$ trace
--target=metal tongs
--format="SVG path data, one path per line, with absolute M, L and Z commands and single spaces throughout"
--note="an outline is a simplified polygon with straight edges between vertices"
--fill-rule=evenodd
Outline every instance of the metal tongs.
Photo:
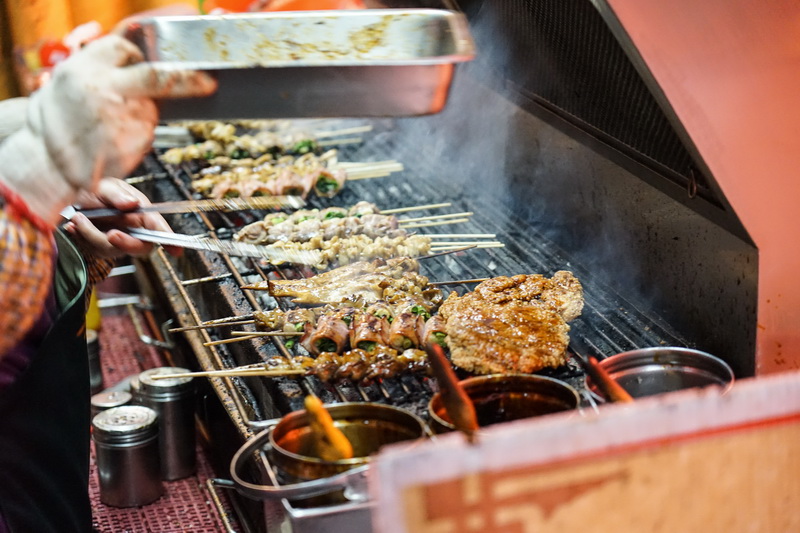
M 264 209 L 283 208 L 298 209 L 303 207 L 307 204 L 301 196 L 260 196 L 248 198 L 231 198 L 162 202 L 144 206 L 128 211 L 110 208 L 83 209 L 70 205 L 61 212 L 61 216 L 67 220 L 71 219 L 76 213 L 80 213 L 90 219 L 111 217 L 134 213 L 156 212 L 163 214 L 191 213 L 200 212 L 228 212 L 252 209 Z
M 321 262 L 321 252 L 317 250 L 287 250 L 273 245 L 260 245 L 217 239 L 202 235 L 196 236 L 138 228 L 125 228 L 125 232 L 134 237 L 143 241 L 165 245 L 204 251 L 211 251 L 234 256 L 252 257 L 264 259 L 274 264 L 289 263 L 302 264 L 314 266 Z

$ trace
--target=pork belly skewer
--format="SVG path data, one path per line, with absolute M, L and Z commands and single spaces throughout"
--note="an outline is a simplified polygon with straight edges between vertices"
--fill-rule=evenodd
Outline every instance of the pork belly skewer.
M 284 336 L 299 337 L 300 344 L 313 356 L 326 352 L 341 353 L 348 349 L 359 349 L 369 353 L 388 347 L 398 350 L 423 347 L 425 342 L 443 343 L 444 337 L 443 323 L 440 319 L 432 317 L 429 309 L 417 299 L 409 298 L 404 304 L 393 306 L 384 301 L 377 301 L 361 309 L 349 306 L 334 308 L 328 307 L 311 309 L 301 308 L 288 312 L 277 321 L 271 318 L 276 311 L 261 314 L 266 316 L 256 323 L 257 331 L 231 331 L 234 338 L 212 343 L 235 342 L 263 336 Z M 296 339 L 288 339 L 287 344 L 289 349 L 296 343 Z M 262 328 L 271 329 L 265 332 Z
M 354 349 L 359 349 L 369 353 L 374 351 L 380 347 L 388 345 L 390 324 L 389 317 L 383 313 L 374 314 L 374 304 L 366 312 L 355 315 L 350 332 L 349 340 L 350 346 Z
M 349 341 L 350 327 L 356 314 L 355 308 L 345 308 L 321 315 L 313 329 L 306 323 L 308 333 L 301 339 L 301 343 L 308 352 L 315 355 L 325 352 L 333 352 L 338 353 L 343 352 Z
M 285 156 L 274 160 L 268 154 L 257 159 L 233 160 L 222 158 L 214 158 L 208 162 L 212 165 L 195 174 L 191 185 L 194 190 L 210 198 L 245 197 L 249 195 L 273 195 L 290 194 L 305 197 L 312 192 L 321 197 L 332 197 L 342 190 L 346 181 L 351 180 L 385 177 L 394 172 L 403 170 L 403 166 L 396 162 L 366 163 L 357 167 L 343 168 L 337 164 L 334 149 L 318 157 L 312 154 L 307 154 L 297 158 Z
M 391 347 L 400 350 L 411 348 L 416 348 L 422 346 L 420 339 L 424 334 L 424 327 L 426 320 L 430 319 L 431 315 L 427 310 L 410 301 L 403 305 L 391 323 L 387 343 Z

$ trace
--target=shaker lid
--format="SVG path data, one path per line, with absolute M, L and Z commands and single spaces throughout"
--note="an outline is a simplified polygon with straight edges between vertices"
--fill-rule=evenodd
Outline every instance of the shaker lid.
M 120 406 L 126 404 L 131 401 L 132 395 L 126 391 L 106 391 L 95 394 L 91 398 L 91 406 L 102 409 L 107 409 Z
M 140 431 L 156 424 L 157 420 L 157 414 L 154 410 L 147 407 L 136 405 L 123 405 L 102 411 L 95 416 L 92 422 L 95 428 L 102 431 L 112 433 L 127 433 Z
M 158 367 L 141 372 L 138 377 L 139 385 L 143 388 L 150 390 L 178 389 L 187 388 L 192 382 L 193 378 L 189 377 L 181 377 L 157 379 L 153 379 L 153 376 L 160 376 L 165 375 L 190 373 L 188 369 L 177 367 Z

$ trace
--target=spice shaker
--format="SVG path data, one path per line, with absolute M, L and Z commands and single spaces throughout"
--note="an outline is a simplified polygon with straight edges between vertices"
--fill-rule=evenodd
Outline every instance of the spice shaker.
M 125 405 L 105 410 L 97 414 L 92 421 L 92 438 L 95 444 L 97 469 L 101 502 L 107 505 L 117 507 L 130 507 L 146 505 L 158 499 L 164 492 L 160 468 L 158 450 L 158 418 L 155 411 L 147 407 L 135 405 Z
M 173 367 L 160 367 L 147 370 L 139 374 L 137 379 L 131 381 L 131 390 L 134 402 L 152 409 L 159 415 L 159 437 L 162 477 L 166 480 L 176 480 L 192 475 L 196 469 L 196 443 L 194 411 L 195 407 L 195 391 L 193 378 L 183 377 L 177 378 L 151 379 L 155 375 L 175 374 L 190 372 L 186 369 Z
M 131 400 L 132 396 L 129 392 L 120 390 L 108 390 L 95 394 L 91 398 L 91 408 L 92 418 L 102 411 L 115 407 L 117 407 L 128 404 Z

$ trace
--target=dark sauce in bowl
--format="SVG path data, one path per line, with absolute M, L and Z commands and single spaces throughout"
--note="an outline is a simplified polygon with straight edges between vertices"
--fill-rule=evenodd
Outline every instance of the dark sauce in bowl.
M 537 393 L 527 392 L 499 392 L 473 399 L 479 426 L 483 427 L 499 423 L 554 413 L 571 409 L 576 407 L 565 402 L 560 399 Z

